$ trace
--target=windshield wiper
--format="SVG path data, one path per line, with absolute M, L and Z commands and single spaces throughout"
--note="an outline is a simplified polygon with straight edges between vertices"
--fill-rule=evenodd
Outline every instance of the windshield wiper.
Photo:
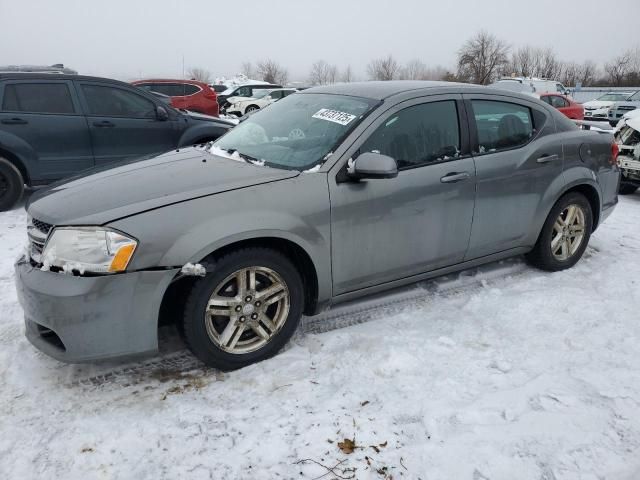
M 249 163 L 263 163 L 263 161 L 257 158 L 241 152 L 236 149 L 232 148 L 226 150 L 227 152 L 231 154 L 236 153 L 243 159 Z

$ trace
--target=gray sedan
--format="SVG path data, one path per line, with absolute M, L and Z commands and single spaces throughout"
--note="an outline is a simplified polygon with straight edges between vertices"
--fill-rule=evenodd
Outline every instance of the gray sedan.
M 620 178 L 612 136 L 581 130 L 552 107 L 526 95 L 468 85 L 428 82 L 371 82 L 309 89 L 295 94 L 255 114 L 206 148 L 186 148 L 131 164 L 75 178 L 33 195 L 29 205 L 29 252 L 16 263 L 16 282 L 25 317 L 27 338 L 37 347 L 60 361 L 79 362 L 156 352 L 158 324 L 176 322 L 193 353 L 208 365 L 232 370 L 277 354 L 295 331 L 302 314 L 313 315 L 335 303 L 523 253 L 532 265 L 552 272 L 569 268 L 581 258 L 592 233 L 615 208 Z

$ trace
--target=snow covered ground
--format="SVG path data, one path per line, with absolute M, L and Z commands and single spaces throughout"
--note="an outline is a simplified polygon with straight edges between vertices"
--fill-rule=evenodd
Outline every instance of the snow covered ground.
M 531 269 L 518 260 L 503 262 L 423 284 L 368 304 L 359 304 L 325 316 L 326 322 L 308 318 L 292 344 L 274 359 L 228 374 L 202 369 L 184 351 L 172 331 L 163 332 L 164 355 L 146 362 L 126 365 L 73 366 L 61 364 L 37 352 L 23 337 L 22 314 L 14 292 L 12 262 L 23 248 L 25 215 L 21 210 L 0 214 L 0 453 L 0 478 L 14 479 L 122 479 L 303 479 L 324 478 L 456 480 L 637 480 L 640 473 L 640 194 L 622 198 L 612 217 L 596 232 L 582 262 L 569 271 L 550 274 Z

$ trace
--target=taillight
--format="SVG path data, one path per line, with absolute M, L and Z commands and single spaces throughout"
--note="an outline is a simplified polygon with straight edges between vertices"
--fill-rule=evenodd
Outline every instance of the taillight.
M 617 143 L 613 142 L 611 146 L 611 155 L 610 164 L 615 165 L 617 164 L 617 158 L 619 154 L 619 147 Z

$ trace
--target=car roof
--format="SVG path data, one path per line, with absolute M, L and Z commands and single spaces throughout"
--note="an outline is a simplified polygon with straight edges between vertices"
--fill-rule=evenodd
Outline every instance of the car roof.
M 81 75 L 69 74 L 46 73 L 32 72 L 2 72 L 0 75 L 0 80 L 12 79 L 19 80 L 70 80 L 91 81 L 110 82 L 108 83 L 131 85 L 122 81 L 107 78 Z
M 368 98 L 376 100 L 383 100 L 389 97 L 409 92 L 413 92 L 422 91 L 429 94 L 458 92 L 477 93 L 487 92 L 488 87 L 471 84 L 439 81 L 419 81 L 398 80 L 394 81 L 376 81 L 360 82 L 337 84 L 326 86 L 313 87 L 298 93 L 304 94 L 319 93 L 346 95 Z M 489 89 L 496 93 L 507 93 L 506 91 L 495 89 Z M 514 91 L 507 94 L 513 95 Z M 521 98 L 528 98 L 524 96 Z
M 143 79 L 132 82 L 133 84 L 153 82 L 160 83 L 170 83 L 189 84 L 193 84 L 201 86 L 209 86 L 209 84 L 197 80 L 189 79 L 164 79 L 154 78 L 152 79 Z

